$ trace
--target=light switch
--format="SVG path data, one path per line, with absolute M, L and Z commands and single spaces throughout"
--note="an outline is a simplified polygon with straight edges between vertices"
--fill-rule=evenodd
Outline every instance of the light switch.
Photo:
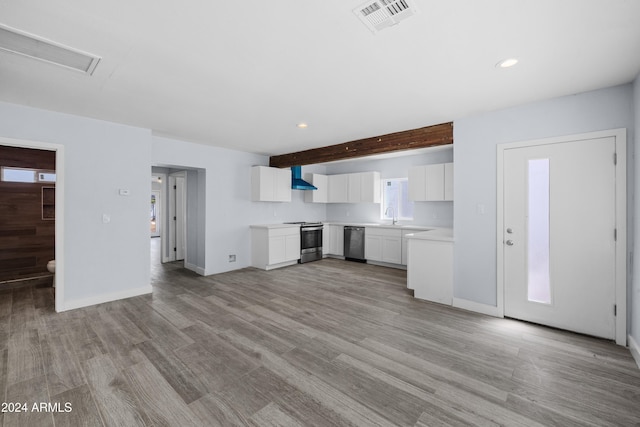
M 122 196 L 129 196 L 130 194 L 130 190 L 128 189 L 119 189 L 119 195 Z
M 102 217 L 102 222 L 105 224 L 110 223 L 111 220 L 110 215 L 111 214 L 103 214 Z
M 485 205 L 483 204 L 478 204 L 477 207 L 477 213 L 481 215 L 484 215 L 485 213 Z

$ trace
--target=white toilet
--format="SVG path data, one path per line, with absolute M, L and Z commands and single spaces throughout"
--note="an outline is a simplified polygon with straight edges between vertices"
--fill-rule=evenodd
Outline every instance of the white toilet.
M 57 286 L 56 285 L 55 274 L 55 267 L 56 263 L 55 260 L 52 260 L 47 263 L 47 270 L 52 273 L 53 273 L 53 287 Z

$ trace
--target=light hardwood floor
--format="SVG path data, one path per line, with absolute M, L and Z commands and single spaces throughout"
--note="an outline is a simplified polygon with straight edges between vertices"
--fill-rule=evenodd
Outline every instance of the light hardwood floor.
M 204 278 L 171 264 L 153 267 L 153 294 L 58 314 L 54 313 L 52 288 L 29 288 L 0 291 L 0 391 L 3 402 L 48 402 L 71 403 L 72 412 L 5 413 L 0 419 L 3 426 L 189 426 L 193 425 L 312 426 L 340 425 L 371 426 L 505 425 L 510 426 L 623 426 L 640 425 L 640 372 L 627 350 L 613 343 L 515 321 L 488 317 L 412 299 L 406 288 L 404 271 L 329 259 L 267 272 L 250 268 Z

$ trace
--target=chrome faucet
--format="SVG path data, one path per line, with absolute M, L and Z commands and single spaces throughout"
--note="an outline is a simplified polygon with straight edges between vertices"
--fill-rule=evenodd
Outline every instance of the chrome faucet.
M 392 208 L 394 207 L 389 206 L 385 211 L 385 216 L 389 216 L 389 211 L 391 211 L 392 221 L 392 225 L 396 225 L 397 221 L 396 215 L 395 214 L 395 210 Z

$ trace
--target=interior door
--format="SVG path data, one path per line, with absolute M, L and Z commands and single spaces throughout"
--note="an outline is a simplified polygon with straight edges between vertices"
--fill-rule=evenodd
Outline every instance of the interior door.
M 186 249 L 186 172 L 173 173 L 169 177 L 169 261 L 184 260 Z
M 504 296 L 504 312 L 506 316 L 605 338 L 615 339 L 615 290 L 616 256 L 615 248 L 616 204 L 615 138 L 610 137 L 506 149 L 503 162 L 504 220 L 503 240 Z

